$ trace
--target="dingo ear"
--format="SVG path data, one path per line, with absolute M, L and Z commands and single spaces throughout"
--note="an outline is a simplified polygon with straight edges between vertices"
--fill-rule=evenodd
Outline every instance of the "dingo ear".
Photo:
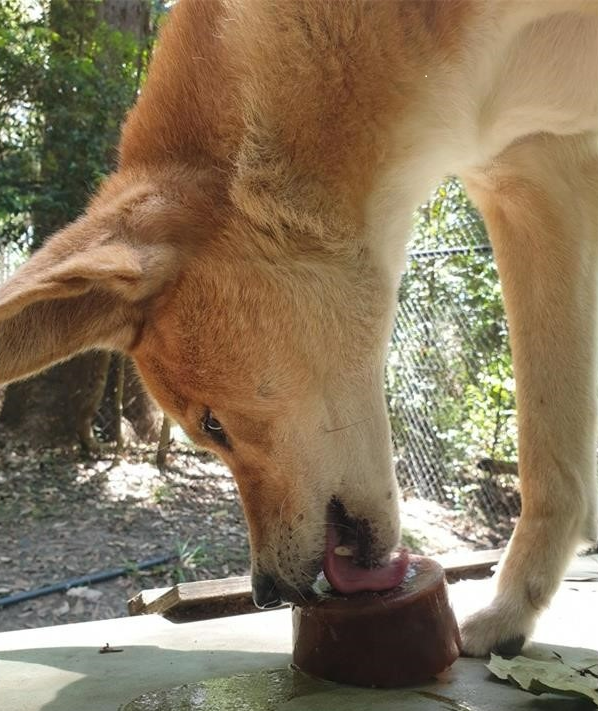
M 15 275 L 0 291 L 0 322 L 12 317 L 31 304 L 43 301 L 68 298 L 81 295 L 95 289 L 99 289 L 118 294 L 130 301 L 138 301 L 154 292 L 164 281 L 165 273 L 172 264 L 171 248 L 158 245 L 135 247 L 122 243 L 93 246 L 80 253 L 69 256 L 62 262 L 55 264 L 47 264 L 47 255 L 43 250 L 19 270 Z
M 134 342 L 143 319 L 143 301 L 162 290 L 166 282 L 176 277 L 178 260 L 174 248 L 167 244 L 136 244 L 116 240 L 105 234 L 90 234 L 91 225 L 83 218 L 50 239 L 0 290 L 0 382 L 6 382 L 26 376 L 82 351 L 97 347 L 125 350 Z

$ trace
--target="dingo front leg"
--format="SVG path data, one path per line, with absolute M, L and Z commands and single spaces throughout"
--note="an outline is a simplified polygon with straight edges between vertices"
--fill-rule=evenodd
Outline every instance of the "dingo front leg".
M 548 604 L 558 585 L 568 561 L 582 540 L 596 539 L 596 338 L 598 259 L 598 166 L 595 136 L 562 137 L 538 135 L 513 145 L 483 170 L 469 176 L 466 183 L 486 219 L 500 274 L 511 335 L 516 385 L 519 437 L 519 466 L 523 511 L 497 576 L 497 592 L 491 605 L 466 620 L 462 628 L 465 652 L 482 656 L 493 650 L 516 653 L 531 632 L 539 612 Z

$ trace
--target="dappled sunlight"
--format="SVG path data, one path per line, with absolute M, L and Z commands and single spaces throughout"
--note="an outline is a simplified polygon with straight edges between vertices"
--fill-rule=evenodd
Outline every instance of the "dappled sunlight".
M 77 473 L 75 484 L 86 484 L 91 478 L 100 477 L 104 480 L 104 493 L 109 500 L 120 501 L 127 499 L 135 499 L 142 501 L 150 497 L 153 491 L 160 481 L 160 474 L 156 467 L 148 462 L 130 462 L 122 460 L 114 466 L 110 461 L 103 460 L 95 463 L 93 467 L 80 463 L 76 465 Z
M 221 494 L 230 499 L 231 494 L 236 497 L 236 486 L 232 475 L 227 467 L 202 455 L 191 451 L 184 454 L 185 462 L 174 461 L 172 466 L 161 472 L 151 460 L 136 458 L 131 458 L 116 460 L 110 455 L 105 458 L 91 461 L 72 463 L 76 473 L 74 483 L 80 486 L 91 485 L 100 486 L 103 499 L 116 502 L 125 501 L 132 505 L 138 505 L 151 508 L 166 501 L 171 501 L 178 497 L 177 488 L 186 487 L 195 491 L 199 489 L 212 490 L 214 495 Z M 201 482 L 195 482 L 195 478 L 200 478 Z

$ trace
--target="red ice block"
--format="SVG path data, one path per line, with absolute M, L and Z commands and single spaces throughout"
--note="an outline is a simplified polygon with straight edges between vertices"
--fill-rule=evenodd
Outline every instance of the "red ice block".
M 293 608 L 293 662 L 303 671 L 316 677 L 346 684 L 371 687 L 401 687 L 423 682 L 446 669 L 456 660 L 460 652 L 460 638 L 457 622 L 449 602 L 446 581 L 442 567 L 432 559 L 410 555 L 408 572 L 399 587 L 382 592 L 362 592 L 349 595 L 331 594 Z

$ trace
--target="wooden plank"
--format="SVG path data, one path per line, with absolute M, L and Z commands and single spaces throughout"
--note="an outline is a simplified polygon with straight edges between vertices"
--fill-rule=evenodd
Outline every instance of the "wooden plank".
M 139 603 L 136 604 L 137 611 L 132 611 L 129 604 L 129 614 L 159 614 L 177 620 L 196 620 L 255 611 L 251 595 L 251 580 L 249 576 L 240 576 L 223 579 L 219 579 L 178 584 L 159 595 L 147 594 L 144 607 L 139 608 Z
M 251 580 L 249 575 L 229 578 L 178 584 L 174 587 L 142 591 L 128 602 L 129 615 L 150 614 L 160 614 L 174 621 L 192 621 L 248 612 L 258 612 L 253 603 L 251 593 Z M 489 576 L 493 567 L 498 561 L 503 550 L 475 551 L 435 556 L 436 560 L 444 567 L 449 583 L 466 578 L 481 578 Z
M 499 561 L 505 549 L 496 549 L 477 551 L 472 551 L 465 553 L 452 553 L 434 556 L 431 556 L 444 567 L 447 579 L 449 583 L 464 579 L 476 579 L 488 577 L 491 575 L 493 569 Z
M 127 604 L 129 615 L 134 616 L 143 614 L 147 614 L 147 606 L 166 593 L 172 588 L 163 588 L 156 588 L 143 590 L 136 594 L 133 598 L 129 599 Z

